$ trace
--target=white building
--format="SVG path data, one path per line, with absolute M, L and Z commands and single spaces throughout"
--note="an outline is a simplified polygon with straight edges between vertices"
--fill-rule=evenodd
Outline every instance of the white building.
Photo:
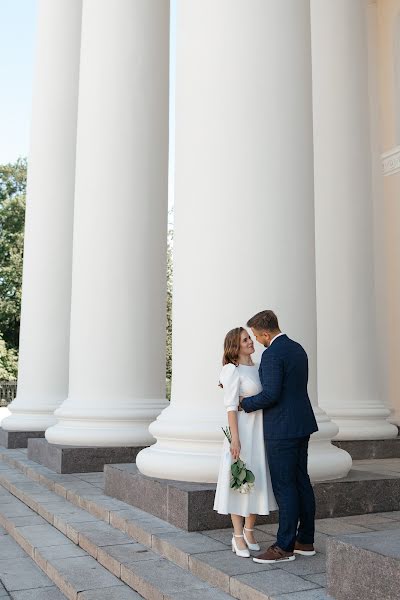
M 9 431 L 45 431 L 48 443 L 102 447 L 155 445 L 139 453 L 138 466 L 144 474 L 187 481 L 216 481 L 224 415 L 218 382 L 224 334 L 260 310 L 271 307 L 277 313 L 283 330 L 306 347 L 311 367 L 309 388 L 320 429 L 310 445 L 310 471 L 315 480 L 343 477 L 352 465 L 349 455 L 331 444 L 331 439 L 360 440 L 395 438 L 400 420 L 400 69 L 400 0 L 310 0 L 279 0 L 177 0 L 176 49 L 175 207 L 172 402 L 165 401 L 165 271 L 168 176 L 169 2 L 162 0 L 41 0 L 29 165 L 18 395 L 1 427 Z

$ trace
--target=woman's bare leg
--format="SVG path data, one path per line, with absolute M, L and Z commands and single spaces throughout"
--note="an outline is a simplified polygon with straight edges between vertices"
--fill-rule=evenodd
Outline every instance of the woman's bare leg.
M 237 536 L 242 536 L 243 534 L 243 517 L 239 515 L 233 514 L 231 514 L 231 517 L 234 530 L 234 535 Z M 238 549 L 243 550 L 247 548 L 247 546 L 245 542 L 244 541 L 243 537 L 235 537 L 236 544 L 238 548 Z
M 246 530 L 246 537 L 249 542 L 253 544 L 257 543 L 256 538 L 255 540 L 254 532 L 250 531 L 247 530 L 252 529 L 254 529 L 254 527 L 256 519 L 256 515 L 252 514 L 245 518 L 244 528 L 245 526 Z

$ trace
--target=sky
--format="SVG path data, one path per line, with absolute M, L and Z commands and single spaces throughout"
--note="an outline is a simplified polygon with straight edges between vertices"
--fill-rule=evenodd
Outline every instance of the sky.
M 0 0 L 0 164 L 14 162 L 20 157 L 27 157 L 29 153 L 29 141 L 32 99 L 32 86 L 34 59 L 37 6 L 37 0 Z M 174 111 L 175 97 L 174 93 L 175 81 L 176 4 L 176 0 L 171 0 L 171 23 L 170 116 L 169 208 L 173 205 L 174 189 Z
M 24 157 L 28 155 L 32 96 L 32 81 L 36 20 L 37 0 L 0 0 L 0 160 L 0 164 L 14 162 L 19 157 Z

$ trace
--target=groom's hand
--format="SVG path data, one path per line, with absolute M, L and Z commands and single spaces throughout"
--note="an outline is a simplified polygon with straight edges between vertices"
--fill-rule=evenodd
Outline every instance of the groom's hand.
M 239 399 L 238 411 L 243 411 L 243 409 L 241 405 L 241 403 L 244 397 L 240 396 Z

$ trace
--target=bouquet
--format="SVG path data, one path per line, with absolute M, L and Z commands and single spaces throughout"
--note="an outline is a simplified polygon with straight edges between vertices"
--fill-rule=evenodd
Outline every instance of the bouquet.
M 240 458 L 231 464 L 231 477 L 230 486 L 231 488 L 239 491 L 239 493 L 245 494 L 253 491 L 254 487 L 255 477 L 252 471 L 246 468 L 246 464 Z M 231 432 L 229 427 L 222 428 L 223 433 L 228 440 L 231 445 L 232 437 Z

